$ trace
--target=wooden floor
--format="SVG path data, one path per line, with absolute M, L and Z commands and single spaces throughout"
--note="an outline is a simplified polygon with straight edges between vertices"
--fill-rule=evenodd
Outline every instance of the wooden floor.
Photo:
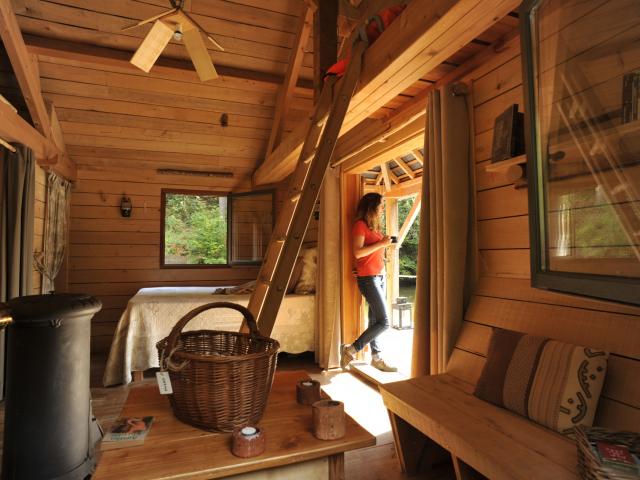
M 428 478 L 437 480 L 455 478 L 452 471 L 436 476 L 417 476 L 409 477 L 401 473 L 396 458 L 388 416 L 377 389 L 353 375 L 339 370 L 324 372 L 315 365 L 312 355 L 291 356 L 286 354 L 279 357 L 278 369 L 301 369 L 307 371 L 311 377 L 321 382 L 325 391 L 333 398 L 344 402 L 346 411 L 367 430 L 376 436 L 377 442 L 376 446 L 349 452 L 345 456 L 345 475 L 347 480 L 392 480 Z M 92 356 L 91 381 L 94 412 L 102 425 L 106 426 L 118 417 L 128 394 L 128 388 L 124 386 L 105 388 L 101 386 L 102 375 L 106 359 L 102 356 Z M 4 404 L 0 404 L 2 428 L 4 424 Z M 147 376 L 144 382 L 154 382 L 156 377 Z

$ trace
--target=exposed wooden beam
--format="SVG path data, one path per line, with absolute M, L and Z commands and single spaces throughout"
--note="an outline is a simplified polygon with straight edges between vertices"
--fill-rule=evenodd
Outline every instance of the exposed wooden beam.
M 415 156 L 417 160 L 419 160 L 424 166 L 424 156 L 422 152 L 418 149 L 413 149 L 411 153 Z
M 336 28 L 339 10 L 339 4 L 338 0 L 323 0 L 318 2 L 318 8 L 314 15 L 314 88 L 317 98 L 322 90 L 324 76 L 329 67 L 335 63 L 337 59 L 338 41 L 337 32 Z M 306 126 L 303 131 L 306 133 Z
M 450 72 L 434 84 L 429 86 L 419 94 L 405 103 L 389 117 L 375 120 L 367 119 L 340 138 L 335 150 L 332 165 L 336 165 L 344 162 L 383 139 L 387 138 L 403 128 L 410 123 L 419 119 L 424 123 L 427 99 L 431 91 L 456 81 L 464 81 L 469 74 L 492 64 L 497 52 L 501 56 L 518 55 L 520 47 L 518 29 L 516 28 L 477 54 L 459 67 Z M 417 150 L 415 156 L 422 162 L 422 154 Z
M 381 170 L 384 180 L 384 186 L 386 191 L 389 191 L 392 187 L 390 170 L 387 163 L 383 162 L 380 166 L 381 166 Z
M 46 137 L 50 136 L 50 124 L 45 104 L 41 94 L 38 72 L 34 70 L 31 58 L 25 44 L 10 1 L 4 0 L 0 2 L 0 35 L 13 69 L 32 120 L 37 130 Z
M 385 104 L 439 65 L 445 60 L 518 6 L 520 0 L 413 0 L 402 14 L 366 52 L 358 90 L 352 99 L 341 133 L 343 135 Z M 258 169 L 254 175 L 254 181 L 257 185 L 280 180 L 290 174 L 296 164 L 307 129 L 302 125 L 289 135 Z
M 400 157 L 396 157 L 395 161 L 399 166 L 411 179 L 415 178 L 415 174 L 409 165 L 399 156 Z
M 399 231 L 398 236 L 398 249 L 402 245 L 411 227 L 415 221 L 420 210 L 421 206 L 421 195 L 422 194 L 418 193 L 410 210 L 402 226 Z
M 285 119 L 292 99 L 302 63 L 313 20 L 313 9 L 305 6 L 301 15 L 295 39 L 283 85 L 279 89 L 273 123 L 267 147 L 266 154 L 270 154 L 280 141 Z
M 421 176 L 414 179 L 405 181 L 393 186 L 389 191 L 384 193 L 384 196 L 390 198 L 401 198 L 410 196 L 420 192 L 422 183 L 422 178 Z
M 422 147 L 424 144 L 424 119 L 419 118 L 402 129 L 389 137 L 383 142 L 378 142 L 366 149 L 351 157 L 345 162 L 342 165 L 345 172 L 354 173 L 363 173 L 373 167 L 379 165 L 382 160 L 398 157 L 405 154 L 413 149 Z
M 0 101 L 0 137 L 9 142 L 16 142 L 24 144 L 33 150 L 37 158 L 48 158 L 56 155 L 56 150 L 54 144 L 31 126 L 31 125 L 18 115 L 13 107 L 9 104 Z
M 382 171 L 378 173 L 375 180 L 375 185 L 380 185 L 383 180 L 383 175 Z
M 51 140 L 55 145 L 57 152 L 55 156 L 46 160 L 41 160 L 39 163 L 43 166 L 49 165 L 51 169 L 60 175 L 74 182 L 77 177 L 77 168 L 75 164 L 70 158 L 67 151 L 61 126 L 59 122 L 55 107 L 52 102 L 47 102 L 47 110 L 51 125 Z
M 73 61 L 88 65 L 97 66 L 112 67 L 142 74 L 138 68 L 129 63 L 131 52 L 127 51 L 29 35 L 25 35 L 25 41 L 29 52 L 47 60 L 61 59 Z M 159 58 L 152 70 L 150 75 L 156 73 L 173 79 L 190 81 L 200 83 L 196 73 L 191 62 L 175 59 Z M 221 65 L 216 65 L 216 69 L 221 78 L 216 81 L 224 83 L 225 77 L 278 85 L 283 84 L 283 77 L 262 72 L 252 71 Z M 313 82 L 298 78 L 297 87 L 307 89 L 313 88 Z

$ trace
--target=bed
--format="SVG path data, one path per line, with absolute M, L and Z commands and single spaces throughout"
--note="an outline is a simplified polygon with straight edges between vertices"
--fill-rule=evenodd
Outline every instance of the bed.
M 104 386 L 129 383 L 132 379 L 131 371 L 142 371 L 159 366 L 156 343 L 168 335 L 175 323 L 185 314 L 196 307 L 210 302 L 223 301 L 231 302 L 247 306 L 250 294 L 213 294 L 217 287 L 157 287 L 140 289 L 136 295 L 132 297 L 119 321 L 111 347 L 103 379 Z M 279 311 L 271 337 L 277 339 L 281 344 L 280 352 L 297 353 L 315 350 L 315 294 L 287 294 Z M 231 309 L 214 309 L 201 314 L 190 322 L 185 330 L 204 329 L 238 331 L 242 320 L 241 314 Z

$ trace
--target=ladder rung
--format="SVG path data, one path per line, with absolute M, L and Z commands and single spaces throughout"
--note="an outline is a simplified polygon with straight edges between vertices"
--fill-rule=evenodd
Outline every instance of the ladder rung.
M 296 192 L 290 196 L 290 200 L 293 202 L 297 202 L 300 199 L 302 192 Z
M 282 236 L 284 237 L 281 237 L 275 238 L 275 242 L 280 243 L 284 243 L 286 241 L 286 237 Z

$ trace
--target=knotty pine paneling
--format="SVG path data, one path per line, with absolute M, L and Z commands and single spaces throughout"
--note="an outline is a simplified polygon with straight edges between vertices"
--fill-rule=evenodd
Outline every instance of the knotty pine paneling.
M 257 275 L 257 267 L 231 267 L 196 269 L 160 269 L 160 223 L 161 189 L 168 188 L 191 190 L 205 190 L 222 193 L 231 191 L 235 184 L 248 176 L 250 170 L 239 168 L 239 174 L 232 179 L 203 177 L 159 175 L 154 169 L 95 166 L 84 166 L 81 162 L 77 181 L 72 191 L 68 272 L 68 291 L 94 295 L 103 302 L 103 309 L 93 318 L 92 351 L 107 351 L 117 323 L 129 300 L 140 288 L 153 286 L 216 285 L 238 284 L 254 279 Z M 128 219 L 120 216 L 120 200 L 123 195 L 129 196 L 133 204 L 132 216 Z
M 466 319 L 479 325 L 493 325 L 495 319 L 502 318 L 502 327 L 522 330 L 523 315 L 533 331 L 550 317 L 557 319 L 560 325 L 566 323 L 568 315 L 587 332 L 594 322 L 602 326 L 615 339 L 608 347 L 619 354 L 637 356 L 637 349 L 632 354 L 628 348 L 633 344 L 620 337 L 620 332 L 640 322 L 640 308 L 609 302 L 535 289 L 530 286 L 530 262 L 527 188 L 517 189 L 505 179 L 503 174 L 485 172 L 484 168 L 490 163 L 494 118 L 511 104 L 516 103 L 524 110 L 520 56 L 497 53 L 493 70 L 481 69 L 477 75 L 470 75 L 474 114 L 474 161 L 476 169 L 476 198 L 480 280 L 475 289 L 473 302 L 466 314 Z M 605 424 L 619 424 L 635 415 L 640 404 L 639 390 L 627 388 L 625 402 L 631 407 L 615 419 L 606 418 L 604 407 L 599 410 L 599 420 Z M 611 377 L 607 382 L 609 390 L 630 367 L 612 366 Z M 603 76 L 601 90 L 610 83 L 610 72 L 602 68 Z M 569 333 L 566 340 L 578 339 L 578 334 Z M 512 306 L 517 303 L 521 308 L 517 313 Z M 547 328 L 543 334 L 553 334 Z M 624 360 L 635 365 L 638 361 Z M 589 17 L 595 15 L 594 11 L 588 13 Z M 613 356 L 619 362 L 621 357 Z M 606 100 L 608 95 L 600 95 Z
M 92 331 L 92 351 L 108 351 L 118 321 L 129 299 L 142 287 L 201 285 L 205 286 L 239 284 L 256 278 L 259 267 L 251 266 L 195 269 L 161 269 L 159 265 L 161 190 L 165 188 L 188 190 L 207 190 L 220 193 L 229 192 L 239 183 L 248 178 L 252 170 L 241 166 L 234 169 L 234 179 L 159 175 L 154 168 L 125 168 L 127 159 L 135 161 L 135 156 L 130 152 L 119 166 L 108 167 L 106 163 L 98 165 L 81 161 L 85 156 L 78 156 L 78 180 L 72 191 L 68 272 L 69 292 L 93 294 L 103 302 L 103 309 L 94 317 Z M 134 205 L 131 218 L 121 218 L 119 206 L 123 195 L 130 197 Z M 312 217 L 304 242 L 307 247 L 314 246 L 317 240 L 317 220 Z M 276 187 L 276 216 L 287 194 L 286 181 Z M 91 154 L 94 150 L 89 148 L 73 152 Z M 105 156 L 114 152 L 106 151 Z

